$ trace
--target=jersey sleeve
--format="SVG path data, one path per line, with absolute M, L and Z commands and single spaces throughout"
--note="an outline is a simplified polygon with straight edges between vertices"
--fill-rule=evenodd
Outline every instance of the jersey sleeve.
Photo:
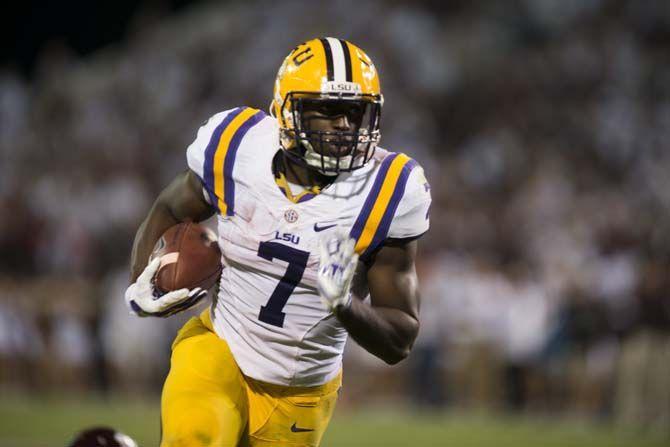
M 430 186 L 426 178 L 422 167 L 417 164 L 412 170 L 408 178 L 404 194 L 400 202 L 390 225 L 387 237 L 395 239 L 415 238 L 426 232 L 429 228 L 429 212 L 432 199 L 431 198 Z
M 413 159 L 402 153 L 389 153 L 380 164 L 364 203 L 350 231 L 350 237 L 355 240 L 355 249 L 364 261 L 371 258 L 387 239 L 400 239 L 415 238 L 426 232 L 429 226 L 429 209 L 431 201 L 430 190 L 422 169 Z
M 232 216 L 234 212 L 235 184 L 233 173 L 237 153 L 244 138 L 248 131 L 266 117 L 262 111 L 247 107 L 239 107 L 215 114 L 199 128 L 196 138 L 187 148 L 187 162 L 190 169 L 200 177 L 209 203 L 221 214 Z
M 186 151 L 187 155 L 187 161 L 188 167 L 200 177 L 204 184 L 205 161 L 207 148 L 211 141 L 216 128 L 234 109 L 221 112 L 214 115 L 201 125 L 197 132 L 195 140 L 188 146 Z

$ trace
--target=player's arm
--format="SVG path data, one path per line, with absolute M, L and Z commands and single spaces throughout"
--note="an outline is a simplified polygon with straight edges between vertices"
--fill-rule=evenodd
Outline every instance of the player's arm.
M 430 187 L 421 168 L 409 162 L 405 165 L 404 190 L 384 237 L 381 247 L 359 247 L 361 253 L 366 256 L 376 252 L 369 265 L 359 263 L 355 248 L 358 242 L 347 232 L 332 233 L 324 237 L 319 247 L 320 263 L 317 282 L 320 295 L 325 304 L 338 318 L 354 339 L 364 348 L 387 363 L 394 364 L 407 357 L 417 336 L 419 328 L 419 299 L 415 261 L 417 249 L 417 239 L 429 229 Z M 371 307 L 360 299 L 369 293 L 371 298 Z
M 172 182 L 160 193 L 149 212 L 146 218 L 139 227 L 134 240 L 131 258 L 131 283 L 135 282 L 147 265 L 149 257 L 157 241 L 167 229 L 178 223 L 188 221 L 201 221 L 211 216 L 214 211 L 204 198 L 201 181 L 193 171 L 189 170 L 176 176 Z
M 355 241 L 345 233 L 335 233 L 321 239 L 320 252 L 320 264 L 317 283 L 320 295 L 325 304 L 338 318 L 354 339 L 369 352 L 390 364 L 395 364 L 407 356 L 417 335 L 419 326 L 418 320 L 419 302 L 417 288 L 417 279 L 414 265 L 417 241 L 388 240 L 378 252 L 370 268 L 358 262 L 358 255 L 354 252 Z M 359 297 L 366 297 L 368 289 L 371 295 L 372 307 L 365 304 Z
M 207 291 L 200 288 L 175 290 L 163 295 L 156 294 L 153 284 L 153 277 L 160 264 L 160 259 L 155 259 L 147 265 L 149 257 L 157 241 L 168 228 L 180 222 L 203 220 L 213 214 L 213 209 L 204 199 L 201 182 L 194 172 L 188 171 L 177 176 L 159 195 L 137 233 L 134 241 L 131 259 L 131 284 L 126 291 L 125 298 L 131 312 L 139 316 L 166 317 L 192 307 L 207 295 Z
M 419 327 L 419 304 L 418 283 L 415 268 L 415 258 L 417 250 L 417 241 L 408 242 L 398 241 L 389 241 L 378 253 L 373 263 L 369 268 L 360 262 L 357 276 L 363 276 L 362 280 L 367 280 L 372 306 L 368 305 L 356 297 L 365 294 L 357 291 L 356 283 L 353 288 L 353 298 L 348 306 L 340 306 L 335 309 L 335 314 L 356 342 L 372 354 L 390 364 L 395 364 L 407 357 L 418 333 Z

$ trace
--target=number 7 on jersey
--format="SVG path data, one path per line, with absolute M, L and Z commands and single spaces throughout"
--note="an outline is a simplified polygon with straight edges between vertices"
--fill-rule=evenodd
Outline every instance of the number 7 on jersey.
M 271 262 L 274 258 L 288 262 L 288 268 L 271 295 L 266 305 L 261 307 L 258 317 L 260 321 L 279 327 L 283 327 L 285 315 L 282 311 L 294 289 L 299 284 L 307 264 L 309 256 L 309 252 L 300 250 L 275 242 L 266 241 L 260 243 L 257 255 Z

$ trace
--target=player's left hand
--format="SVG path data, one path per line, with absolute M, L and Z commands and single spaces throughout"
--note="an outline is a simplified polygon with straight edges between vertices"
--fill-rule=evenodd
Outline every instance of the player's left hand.
M 352 299 L 350 289 L 351 283 L 357 266 L 358 256 L 354 249 L 356 241 L 343 231 L 337 231 L 326 235 L 320 240 L 320 261 L 317 285 L 322 300 L 329 310 L 333 311 L 340 307 L 349 307 Z

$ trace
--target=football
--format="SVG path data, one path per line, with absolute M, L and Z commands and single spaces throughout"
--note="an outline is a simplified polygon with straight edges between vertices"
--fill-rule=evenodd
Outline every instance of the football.
M 198 287 L 209 289 L 216 283 L 222 270 L 221 262 L 221 254 L 215 233 L 209 229 L 197 223 L 191 222 L 184 222 L 176 225 L 168 229 L 158 241 L 150 259 L 160 258 L 161 262 L 154 278 L 154 286 L 158 292 L 163 293 L 184 288 L 192 289 Z

